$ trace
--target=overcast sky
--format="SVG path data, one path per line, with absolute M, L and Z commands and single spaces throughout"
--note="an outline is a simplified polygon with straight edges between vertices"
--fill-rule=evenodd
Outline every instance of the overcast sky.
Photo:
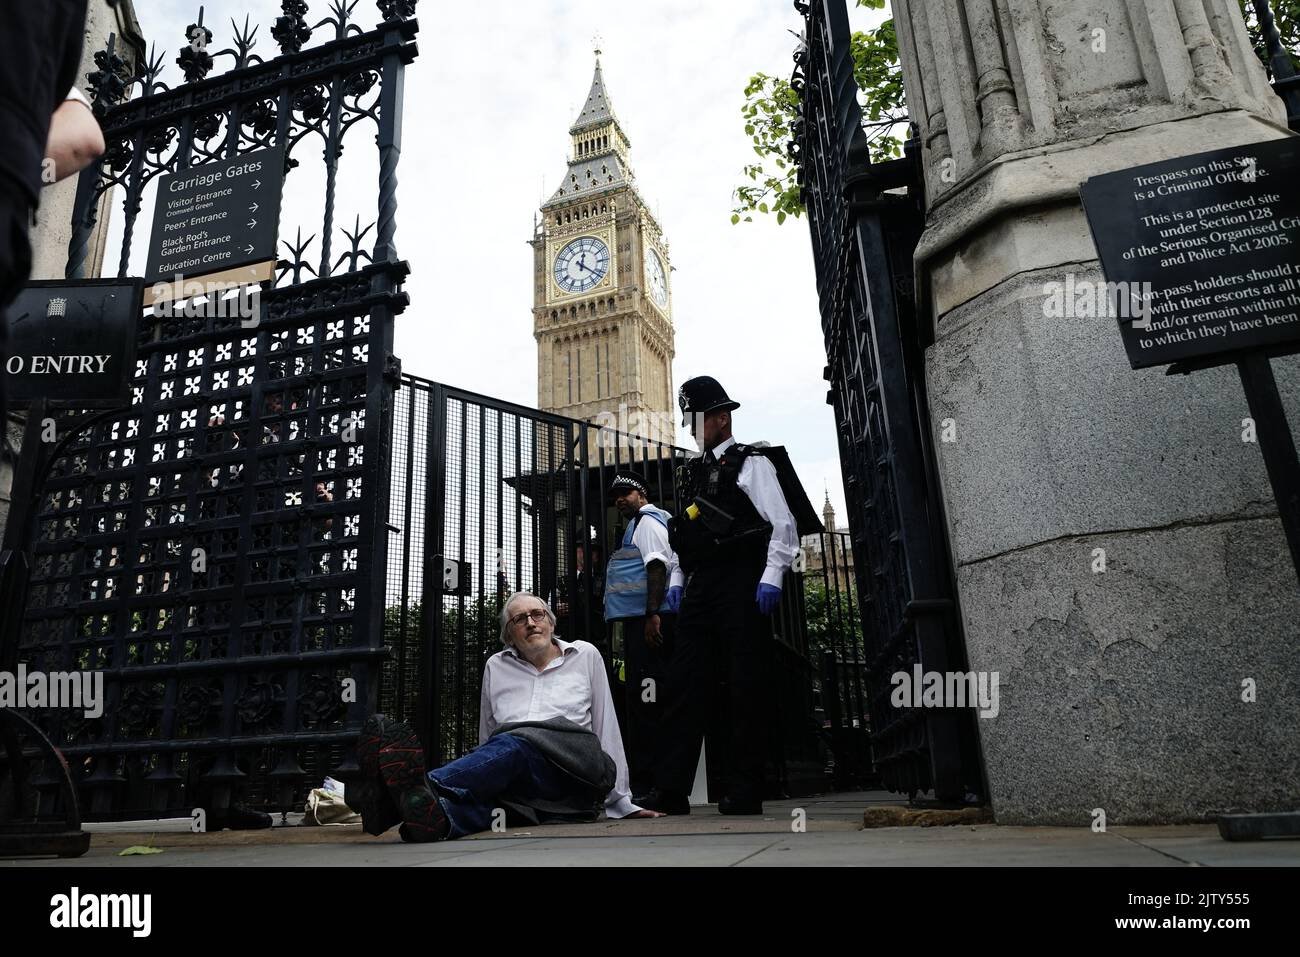
M 799 18 L 790 0 L 650 0 L 618 5 L 592 0 L 480 0 L 472 5 L 420 4 L 419 57 L 407 72 L 403 152 L 399 169 L 398 252 L 411 263 L 410 308 L 397 321 L 397 349 L 404 371 L 527 405 L 536 405 L 536 347 L 532 332 L 532 229 L 538 207 L 567 170 L 568 132 L 590 87 L 598 33 L 607 92 L 630 141 L 638 188 L 658 217 L 670 246 L 676 350 L 674 388 L 693 375 L 712 374 L 741 405 L 734 424 L 738 439 L 787 445 L 813 504 L 820 510 L 825 484 L 843 524 L 843 495 L 832 410 L 825 403 L 824 361 L 807 221 L 730 223 L 732 192 L 753 155 L 740 114 L 746 80 L 757 71 L 789 76 Z M 350 133 L 341 162 L 336 227 L 374 220 L 375 151 L 368 130 Z M 321 163 L 295 169 L 287 179 L 279 236 L 320 234 Z M 204 22 L 216 32 L 213 50 L 231 45 L 230 17 L 261 24 L 256 52 L 268 58 L 277 52 L 268 31 L 281 10 L 274 0 L 208 0 Z M 197 12 L 197 1 L 135 0 L 145 39 L 167 50 L 170 64 Z M 379 21 L 373 0 L 359 0 L 353 17 L 367 30 Z M 329 4 L 311 0 L 309 23 L 329 15 Z M 882 15 L 852 9 L 855 27 L 878 21 Z M 136 240 L 132 272 L 144 273 L 144 242 Z M 153 215 L 151 201 L 141 212 L 142 233 Z M 169 64 L 164 80 L 179 83 L 179 70 Z

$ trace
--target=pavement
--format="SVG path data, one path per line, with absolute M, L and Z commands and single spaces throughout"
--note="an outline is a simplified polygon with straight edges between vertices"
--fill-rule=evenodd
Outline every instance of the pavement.
M 1111 827 L 1099 834 L 1086 827 L 1007 827 L 989 824 L 863 828 L 864 812 L 871 811 L 873 819 L 888 819 L 887 807 L 899 805 L 897 794 L 861 791 L 766 803 L 764 816 L 722 817 L 714 806 L 696 807 L 689 816 L 515 829 L 433 844 L 403 844 L 394 830 L 380 837 L 365 835 L 358 826 L 300 826 L 301 815 L 287 815 L 287 824 L 260 831 L 190 834 L 188 819 L 86 825 L 93 837 L 90 852 L 78 859 L 3 859 L 0 867 L 87 867 L 145 868 L 183 866 L 634 866 L 764 867 L 769 866 L 1058 866 L 1077 867 L 1300 866 L 1300 840 L 1231 843 L 1223 841 L 1214 825 Z M 123 857 L 118 853 L 134 844 L 159 848 L 163 853 Z

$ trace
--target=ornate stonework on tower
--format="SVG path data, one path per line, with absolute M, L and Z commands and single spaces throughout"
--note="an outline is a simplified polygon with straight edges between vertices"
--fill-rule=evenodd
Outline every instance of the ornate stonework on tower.
M 584 420 L 619 416 L 620 428 L 647 435 L 646 423 L 671 423 L 674 406 L 671 365 L 674 354 L 669 254 L 658 223 L 637 190 L 628 157 L 630 145 L 605 92 L 598 50 L 594 78 L 581 112 L 571 128 L 571 153 L 563 182 L 543 206 L 532 242 L 535 260 L 534 334 L 538 344 L 538 407 Z

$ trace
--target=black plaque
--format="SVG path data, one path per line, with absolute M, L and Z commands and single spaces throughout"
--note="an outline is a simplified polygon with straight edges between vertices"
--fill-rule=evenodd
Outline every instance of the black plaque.
M 25 403 L 41 399 L 72 404 L 80 408 L 112 408 L 129 405 L 129 384 L 133 376 L 138 329 L 142 312 L 143 280 L 34 281 L 24 288 L 7 312 L 8 344 L 5 356 L 5 381 L 7 394 L 13 401 Z
M 174 282 L 177 277 L 190 278 L 275 259 L 284 167 L 284 147 L 275 147 L 177 172 L 160 178 L 155 206 L 146 275 L 148 283 Z
M 1080 191 L 1107 282 L 1120 286 L 1118 299 L 1124 303 L 1146 302 L 1146 307 L 1117 310 L 1126 351 L 1133 369 L 1222 355 L 1227 362 L 1242 351 L 1300 340 L 1300 139 L 1289 138 L 1193 155 L 1091 178 Z

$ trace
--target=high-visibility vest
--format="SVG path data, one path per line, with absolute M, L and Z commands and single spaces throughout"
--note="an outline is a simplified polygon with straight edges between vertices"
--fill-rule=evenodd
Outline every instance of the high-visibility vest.
M 666 528 L 671 514 L 654 506 L 647 506 L 628 524 L 620 548 L 611 555 L 606 567 L 605 620 L 611 621 L 645 616 L 648 593 L 648 578 L 640 549 L 632 543 L 637 522 L 646 517 L 659 522 Z M 665 612 L 669 609 L 666 598 L 658 611 Z

